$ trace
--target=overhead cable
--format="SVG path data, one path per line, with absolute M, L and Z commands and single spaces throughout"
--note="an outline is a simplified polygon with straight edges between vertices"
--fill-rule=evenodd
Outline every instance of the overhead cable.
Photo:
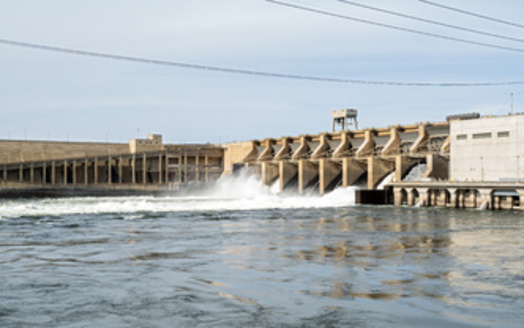
M 430 1 L 424 0 L 418 0 L 421 2 L 430 5 L 442 8 L 448 10 L 475 17 L 483 19 L 488 20 L 507 25 L 514 26 L 512 27 L 524 28 L 524 25 L 512 22 L 489 16 L 480 14 L 474 12 L 468 11 L 458 8 L 445 5 Z
M 487 47 L 502 50 L 524 53 L 524 49 L 511 47 L 476 41 L 454 37 L 428 32 L 398 26 L 354 17 L 326 11 L 318 9 L 275 0 L 266 0 L 267 2 L 279 5 L 301 10 L 315 13 L 328 16 L 362 23 L 387 28 L 431 37 L 474 45 Z
M 336 0 L 345 4 L 370 10 L 387 14 L 395 16 L 409 19 L 431 24 L 445 27 L 463 31 L 477 34 L 497 38 L 512 41 L 524 43 L 524 39 L 516 38 L 479 30 L 469 28 L 446 23 L 428 19 L 423 18 L 389 10 L 381 8 L 371 6 L 359 3 L 353 1 L 343 0 Z
M 447 82 L 441 83 L 398 82 L 392 81 L 380 81 L 340 78 L 300 75 L 251 70 L 205 65 L 193 64 L 178 62 L 144 58 L 119 55 L 89 51 L 66 48 L 11 40 L 4 39 L 0 39 L 0 44 L 48 51 L 73 55 L 86 56 L 105 59 L 109 59 L 129 62 L 149 64 L 198 70 L 254 76 L 284 79 L 300 80 L 317 82 L 338 83 L 368 85 L 394 86 L 417 87 L 483 87 L 494 86 L 517 85 L 524 85 L 524 81 L 491 82 L 469 83 L 451 83 Z

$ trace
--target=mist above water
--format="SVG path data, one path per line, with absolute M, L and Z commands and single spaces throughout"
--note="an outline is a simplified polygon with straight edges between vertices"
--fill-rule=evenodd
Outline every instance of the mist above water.
M 423 163 L 414 166 L 408 173 L 404 178 L 403 181 L 420 181 L 422 178 L 427 169 L 427 164 Z
M 78 214 L 104 214 L 117 213 L 128 214 L 131 219 L 133 213 L 148 212 L 161 212 L 214 211 L 267 209 L 278 208 L 284 209 L 301 208 L 320 208 L 349 206 L 354 205 L 356 187 L 340 188 L 328 194 L 321 196 L 312 191 L 302 195 L 291 193 L 279 193 L 278 181 L 271 187 L 262 185 L 261 180 L 245 169 L 234 175 L 222 177 L 216 182 L 201 189 L 156 197 L 150 196 L 114 197 L 91 197 L 44 199 L 36 199 L 29 202 L 25 200 L 12 200 L 0 201 L 0 219 L 4 219 L 25 216 L 52 216 Z

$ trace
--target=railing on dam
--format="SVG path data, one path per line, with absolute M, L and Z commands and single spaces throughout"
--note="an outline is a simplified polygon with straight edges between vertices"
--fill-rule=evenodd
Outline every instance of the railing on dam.
M 216 179 L 223 173 L 223 161 L 224 151 L 221 147 L 209 146 L 197 146 L 181 147 L 171 147 L 158 151 L 133 154 L 118 154 L 106 156 L 74 158 L 31 162 L 13 163 L 0 165 L 0 179 L 4 186 L 24 185 L 35 186 L 82 186 L 125 185 L 132 189 L 133 186 L 154 185 L 170 188 L 191 182 L 208 182 Z
M 439 123 L 423 123 L 415 125 L 397 126 L 386 128 L 328 133 L 252 141 L 251 149 L 241 164 L 255 169 L 260 175 L 264 184 L 271 185 L 278 181 L 281 191 L 288 189 L 295 189 L 300 193 L 304 193 L 306 189 L 315 189 L 322 194 L 339 186 L 346 187 L 360 183 L 369 189 L 375 189 L 384 178 L 394 172 L 396 182 L 400 181 L 414 165 L 421 163 L 427 164 L 427 169 L 422 178 L 447 179 L 450 146 L 449 133 L 449 125 L 446 121 Z

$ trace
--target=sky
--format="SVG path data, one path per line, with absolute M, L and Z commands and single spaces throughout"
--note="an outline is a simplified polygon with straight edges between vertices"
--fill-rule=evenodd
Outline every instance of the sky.
M 435 25 L 371 10 L 334 0 L 280 0 L 283 2 L 341 15 L 335 17 L 261 0 L 103 0 L 78 1 L 62 0 L 0 0 L 0 39 L 87 51 L 171 62 L 283 74 L 350 80 L 414 83 L 491 83 L 524 81 L 524 27 L 513 26 L 463 14 L 417 0 L 357 0 L 353 2 L 417 17 L 518 39 L 508 40 Z M 219 143 L 319 133 L 332 130 L 331 110 L 347 108 L 358 109 L 359 128 L 384 127 L 393 125 L 444 121 L 449 114 L 478 112 L 484 115 L 505 115 L 511 110 L 512 98 L 514 112 L 524 112 L 524 84 L 476 87 L 468 86 L 402 86 L 316 81 L 227 73 L 82 56 L 14 46 L 0 42 L 0 139 L 123 142 L 152 133 L 161 133 L 166 143 Z M 490 0 L 432 0 L 431 3 L 449 6 L 516 23 L 522 22 L 524 2 L 517 0 L 494 1 Z M 480 43 L 515 49 L 511 50 L 453 41 L 349 20 L 339 16 L 350 17 Z

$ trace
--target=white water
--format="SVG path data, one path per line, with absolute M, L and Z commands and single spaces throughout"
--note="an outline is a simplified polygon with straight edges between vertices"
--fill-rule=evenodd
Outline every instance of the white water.
M 420 181 L 422 178 L 427 169 L 427 164 L 423 163 L 422 164 L 418 164 L 413 167 L 405 177 L 402 181 Z
M 239 210 L 311 208 L 340 207 L 354 205 L 356 187 L 340 188 L 324 196 L 315 195 L 312 193 L 304 195 L 290 195 L 278 193 L 278 183 L 270 187 L 263 186 L 256 177 L 244 171 L 237 175 L 219 179 L 217 183 L 197 193 L 162 197 L 142 196 L 120 197 L 94 197 L 22 200 L 0 201 L 0 219 L 4 219 L 25 216 L 53 216 L 77 214 L 110 214 L 115 213 L 122 214 L 127 218 L 135 218 L 137 214 L 144 212 L 159 212 L 214 211 Z
M 395 177 L 396 171 L 393 171 L 384 178 L 377 187 L 378 190 L 383 190 L 386 185 L 394 181 L 395 179 Z

